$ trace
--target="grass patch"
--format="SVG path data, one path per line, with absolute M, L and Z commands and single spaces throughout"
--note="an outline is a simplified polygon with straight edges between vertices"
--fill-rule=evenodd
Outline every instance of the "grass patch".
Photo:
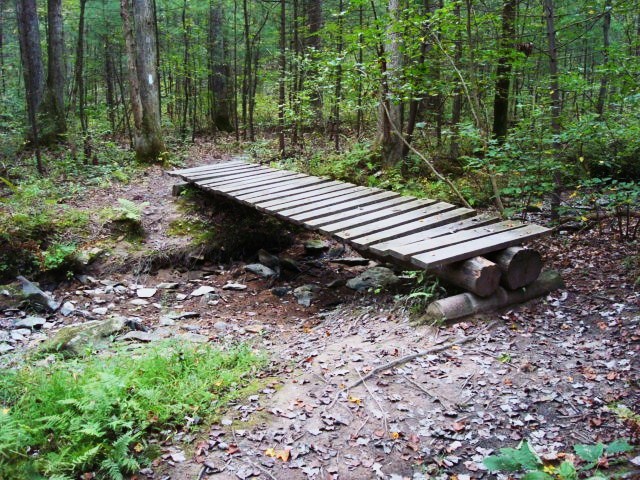
M 96 356 L 68 361 L 59 360 L 47 367 L 26 367 L 18 371 L 10 370 L 0 371 L 0 478 L 23 479 L 73 479 L 86 472 L 95 472 L 99 478 L 122 479 L 127 474 L 134 473 L 158 454 L 147 440 L 150 435 L 165 430 L 181 430 L 186 423 L 185 416 L 199 416 L 210 421 L 228 402 L 252 391 L 250 376 L 264 363 L 264 359 L 243 345 L 224 352 L 211 346 L 164 342 L 132 351 L 123 348 L 107 356 Z

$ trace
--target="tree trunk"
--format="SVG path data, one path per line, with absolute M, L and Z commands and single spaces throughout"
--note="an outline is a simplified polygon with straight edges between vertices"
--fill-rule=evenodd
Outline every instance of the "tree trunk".
M 4 54 L 4 0 L 0 0 L 0 95 L 4 96 L 6 93 L 6 88 Z
M 156 55 L 156 41 L 153 23 L 153 11 L 150 0 L 132 0 L 132 11 L 129 0 L 121 0 L 121 12 L 125 37 L 125 43 L 127 48 L 132 108 L 134 115 L 135 132 L 134 141 L 137 159 L 145 161 L 157 160 L 165 149 L 160 124 L 159 99 L 157 86 Z M 131 23 L 131 11 L 135 20 Z
M 323 26 L 323 0 L 304 0 L 304 6 L 307 23 L 307 35 L 305 41 L 305 45 L 312 57 L 317 56 L 322 47 L 322 38 L 320 34 Z M 318 70 L 314 61 L 310 66 L 307 72 L 307 80 L 310 84 L 311 92 L 310 102 L 315 112 L 315 120 L 317 125 L 322 125 L 323 117 L 322 106 L 322 97 L 320 89 L 316 81 Z
M 190 66 L 190 26 L 187 22 L 187 0 L 183 0 L 182 14 L 183 50 L 183 61 L 182 102 L 182 117 L 180 131 L 182 140 L 186 138 L 187 116 L 189 109 L 191 90 L 191 71 L 189 70 Z
M 278 108 L 278 127 L 279 153 L 281 158 L 286 158 L 285 143 L 285 108 L 286 94 L 285 90 L 286 74 L 286 0 L 280 0 L 280 13 L 279 36 L 279 78 L 278 99 L 279 103 Z
M 460 79 L 458 77 L 454 90 L 452 106 L 452 134 L 450 152 L 451 158 L 455 160 L 459 157 L 460 153 L 459 142 L 460 136 L 459 132 L 460 128 L 459 125 L 462 118 L 462 110 L 463 90 Z M 455 41 L 454 62 L 457 68 L 461 68 L 461 64 L 463 50 L 462 37 L 462 31 L 460 27 L 461 17 L 461 9 L 460 2 L 456 2 L 454 9 L 454 16 L 456 17 L 457 27 Z
M 433 273 L 452 284 L 465 289 L 481 297 L 485 297 L 494 293 L 500 284 L 501 274 L 500 268 L 494 263 L 480 256 L 462 262 L 451 265 L 442 266 Z
M 501 284 L 511 290 L 527 286 L 535 281 L 540 274 L 543 264 L 540 253 L 535 250 L 521 247 L 511 247 L 499 252 L 487 256 L 490 260 L 496 263 L 502 272 Z
M 334 148 L 336 152 L 340 152 L 340 109 L 342 97 L 342 83 L 343 69 L 342 64 L 343 46 L 343 33 L 344 21 L 342 13 L 344 8 L 344 4 L 343 0 L 339 0 L 339 16 L 337 20 L 337 37 L 336 52 L 339 58 L 336 66 L 334 94 L 333 119 L 332 118 L 334 141 Z
M 515 37 L 515 23 L 518 0 L 506 0 L 503 5 L 502 14 L 502 31 L 500 43 L 501 51 L 496 73 L 496 77 L 494 101 L 493 134 L 499 143 L 503 143 L 507 135 L 509 124 L 509 94 L 511 81 L 512 59 L 514 51 Z
M 210 3 L 209 18 L 209 40 L 208 44 L 209 50 L 209 85 L 211 101 L 211 119 L 216 129 L 220 131 L 229 132 L 233 131 L 231 100 L 231 74 L 227 59 L 227 49 L 223 29 L 222 30 L 223 20 L 222 2 L 218 1 Z
M 380 105 L 378 115 L 378 142 L 382 150 L 382 168 L 394 168 L 402 161 L 403 144 L 401 136 L 403 128 L 402 121 L 402 103 L 390 97 L 394 96 L 393 87 L 400 82 L 402 63 L 402 55 L 400 49 L 400 33 L 396 31 L 398 18 L 400 14 L 400 0 L 389 0 L 388 10 L 390 19 L 386 34 L 386 54 L 382 64 L 382 83 Z
M 560 150 L 559 136 L 562 130 L 561 123 L 561 94 L 559 89 L 558 70 L 558 56 L 556 44 L 556 39 L 554 5 L 554 0 L 544 0 L 544 11 L 546 20 L 547 32 L 549 61 L 551 110 L 551 129 L 554 137 L 553 142 L 553 148 L 556 155 Z M 562 183 L 562 179 L 560 169 L 556 168 L 553 173 L 554 181 L 554 190 L 551 197 L 551 216 L 552 220 L 557 221 L 559 217 L 559 209 L 561 201 Z
M 601 78 L 596 111 L 599 117 L 602 117 L 604 112 L 607 93 L 608 79 L 609 74 L 608 70 L 610 39 L 611 15 L 612 5 L 611 0 L 605 0 L 605 9 L 603 17 L 603 64 L 605 68 Z
M 44 174 L 44 166 L 41 158 L 39 144 L 39 128 L 37 115 L 42 103 L 44 88 L 44 75 L 41 50 L 37 7 L 35 0 L 16 0 L 16 10 L 20 51 L 25 87 L 27 111 L 31 132 L 30 139 L 35 147 L 38 173 Z
M 74 76 L 74 102 L 78 101 L 78 113 L 81 125 L 82 134 L 85 142 L 87 142 L 88 127 L 88 123 L 85 111 L 86 90 L 84 80 L 84 52 L 85 14 L 86 0 L 80 0 L 80 10 L 78 28 L 78 36 L 76 48 L 76 58 Z

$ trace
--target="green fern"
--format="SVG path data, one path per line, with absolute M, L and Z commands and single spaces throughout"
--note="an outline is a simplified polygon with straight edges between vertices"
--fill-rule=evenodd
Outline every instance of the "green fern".
M 150 205 L 148 202 L 145 202 L 138 204 L 127 199 L 119 198 L 118 202 L 120 206 L 114 209 L 118 216 L 114 220 L 123 221 L 128 221 L 133 223 L 137 223 L 141 222 L 143 210 Z

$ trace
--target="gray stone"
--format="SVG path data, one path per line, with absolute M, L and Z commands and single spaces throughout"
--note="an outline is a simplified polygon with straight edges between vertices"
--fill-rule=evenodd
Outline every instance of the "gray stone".
M 162 326 L 166 327 L 168 326 L 172 326 L 176 325 L 176 321 L 173 319 L 166 316 L 162 316 L 159 321 L 159 325 Z
M 220 332 L 225 332 L 228 330 L 229 326 L 228 324 L 222 321 L 218 321 L 213 325 L 214 329 Z
M 196 318 L 200 316 L 200 313 L 191 311 L 183 312 L 176 312 L 172 311 L 167 314 L 166 317 L 171 319 L 176 320 L 191 318 Z
M 94 262 L 95 261 L 106 252 L 104 249 L 98 247 L 94 247 L 87 250 L 81 250 L 76 253 L 75 258 L 81 265 L 86 266 Z
M 6 343 L 0 343 L 0 355 L 7 353 L 15 349 L 14 348 L 14 347 Z
M 195 333 L 189 333 L 181 334 L 177 336 L 177 338 L 194 343 L 207 343 L 209 340 L 207 336 Z
M 209 286 L 202 286 L 190 293 L 192 297 L 197 297 L 202 296 L 208 293 L 214 292 L 216 288 Z
M 146 300 L 139 298 L 129 301 L 129 303 L 136 306 L 144 306 L 149 305 L 149 302 Z
M 141 289 L 137 289 L 136 294 L 139 298 L 150 298 L 154 296 L 157 292 L 157 288 L 139 288 Z
M 327 241 L 320 239 L 313 239 L 305 241 L 304 246 L 306 252 L 313 254 L 321 253 L 329 248 L 329 244 Z
M 60 306 L 60 303 L 55 301 L 51 296 L 44 292 L 33 283 L 22 276 L 18 276 L 17 278 L 20 282 L 22 286 L 22 291 L 23 295 L 32 306 L 53 312 L 57 311 Z
M 176 300 L 181 301 L 185 300 L 186 299 L 188 295 L 180 293 L 177 293 L 176 296 Z
M 249 264 L 245 266 L 245 270 L 255 274 L 263 278 L 267 278 L 274 277 L 277 275 L 276 271 L 264 265 L 257 263 L 253 264 Z
M 157 285 L 156 288 L 161 289 L 170 290 L 175 289 L 179 287 L 179 284 L 174 282 L 164 282 Z
M 290 287 L 286 287 L 283 286 L 279 287 L 274 287 L 271 289 L 271 293 L 276 296 L 279 297 L 283 297 L 289 293 L 290 293 L 291 289 Z
M 61 307 L 60 309 L 60 313 L 64 316 L 69 316 L 74 313 L 76 309 L 74 304 L 70 302 L 65 302 Z
M 285 270 L 296 272 L 301 272 L 301 269 L 299 265 L 295 260 L 288 256 L 284 256 L 279 259 L 281 260 L 280 261 L 281 267 Z
M 239 291 L 246 290 L 247 286 L 243 284 L 237 283 L 227 283 L 221 288 L 224 290 L 230 290 Z
M 185 324 L 180 327 L 183 329 L 190 332 L 197 332 L 201 330 L 201 327 L 196 325 L 189 324 Z
M 258 252 L 259 263 L 276 271 L 279 269 L 280 263 L 280 259 L 276 256 L 271 254 L 264 249 L 260 249 Z
M 13 324 L 14 328 L 38 329 L 42 328 L 42 326 L 46 323 L 46 319 L 42 317 L 30 316 L 25 318 L 17 321 Z
M 62 328 L 55 334 L 41 345 L 39 349 L 42 353 L 60 352 L 68 356 L 75 356 L 83 354 L 95 348 L 100 348 L 104 347 L 110 343 L 113 336 L 127 329 L 128 319 L 121 316 L 115 315 L 105 320 L 95 320 L 68 326 Z
M 161 337 L 155 334 L 150 332 L 136 331 L 131 331 L 117 337 L 117 340 L 122 341 L 130 341 L 149 342 L 156 341 L 161 339 Z
M 0 330 L 0 342 L 6 342 L 10 340 L 11 336 L 9 332 L 4 330 Z
M 400 282 L 400 279 L 389 268 L 377 266 L 379 267 L 374 267 L 347 281 L 346 286 L 349 288 L 359 291 L 363 291 L 372 288 L 385 288 L 396 284 Z
M 93 309 L 92 308 L 92 313 L 96 314 L 97 315 L 106 315 L 108 312 L 108 308 L 106 307 L 98 307 Z
M 293 294 L 297 300 L 298 304 L 305 306 L 310 306 L 312 301 L 315 297 L 315 293 L 319 290 L 319 286 L 309 284 L 298 287 L 293 290 Z
M 12 340 L 24 340 L 24 337 L 30 336 L 32 332 L 32 330 L 25 328 L 20 328 L 11 331 L 11 335 L 10 336 Z

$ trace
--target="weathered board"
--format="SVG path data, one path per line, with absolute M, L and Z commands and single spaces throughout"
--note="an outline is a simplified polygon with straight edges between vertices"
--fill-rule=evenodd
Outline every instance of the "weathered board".
M 355 248 L 389 260 L 397 260 L 429 270 L 513 246 L 550 232 L 548 228 L 512 221 L 503 221 L 494 215 L 477 215 L 474 210 L 428 199 L 419 199 L 379 189 L 363 187 L 313 176 L 251 164 L 241 160 L 227 162 L 167 172 L 207 191 L 229 198 L 280 218 L 332 236 L 350 244 Z

